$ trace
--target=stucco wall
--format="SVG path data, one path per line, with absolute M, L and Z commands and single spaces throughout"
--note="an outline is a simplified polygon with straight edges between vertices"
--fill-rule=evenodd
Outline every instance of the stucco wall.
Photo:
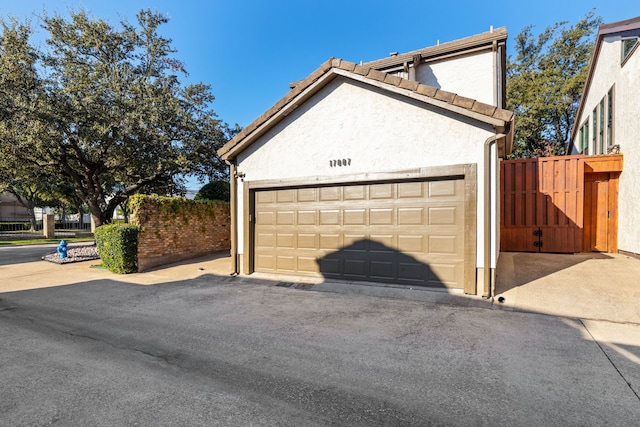
M 492 126 L 461 116 L 360 83 L 341 78 L 337 78 L 238 156 L 238 171 L 245 174 L 243 182 L 239 182 L 238 193 L 243 194 L 244 184 L 250 181 L 308 178 L 309 183 L 325 178 L 344 177 L 344 181 L 352 181 L 351 175 L 372 174 L 446 165 L 478 164 L 478 179 L 482 178 L 483 142 L 494 134 Z M 238 213 L 239 253 L 244 253 L 243 240 L 243 223 L 244 201 L 239 197 Z M 483 188 L 481 184 L 477 188 L 479 221 L 482 215 Z M 331 160 L 351 159 L 348 166 L 332 166 Z M 482 239 L 479 235 L 478 244 L 482 248 Z
M 480 101 L 492 105 L 496 105 L 495 95 L 496 85 L 491 83 L 496 81 L 495 74 L 495 55 L 491 50 L 477 53 L 460 56 L 450 59 L 420 65 L 416 71 L 416 80 L 422 83 Z
M 637 191 L 640 186 L 640 124 L 638 117 L 638 104 L 640 97 L 640 51 L 636 50 L 621 68 L 621 41 L 619 36 L 604 37 L 604 39 L 589 90 L 584 102 L 584 110 L 575 125 L 579 126 L 589 117 L 596 106 L 614 84 L 614 144 L 620 145 L 620 151 L 624 156 L 624 165 L 620 180 L 619 196 L 618 241 L 619 250 L 640 253 L 640 198 Z M 593 153 L 593 146 L 588 152 Z M 578 145 L 577 140 L 574 145 Z

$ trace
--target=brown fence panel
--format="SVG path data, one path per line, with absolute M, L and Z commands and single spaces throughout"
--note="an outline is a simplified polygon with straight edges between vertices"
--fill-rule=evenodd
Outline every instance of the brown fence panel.
M 503 161 L 501 165 L 501 251 L 555 252 L 572 253 L 581 251 L 582 238 L 584 183 L 584 156 L 563 156 L 546 158 Z

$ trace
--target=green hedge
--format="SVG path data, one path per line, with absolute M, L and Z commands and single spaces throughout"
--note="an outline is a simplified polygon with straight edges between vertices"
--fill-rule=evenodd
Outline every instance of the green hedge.
M 137 226 L 129 224 L 111 224 L 97 227 L 95 231 L 95 236 L 98 252 L 103 264 L 109 271 L 121 274 L 131 273 L 137 271 L 137 257 L 138 235 L 139 229 Z

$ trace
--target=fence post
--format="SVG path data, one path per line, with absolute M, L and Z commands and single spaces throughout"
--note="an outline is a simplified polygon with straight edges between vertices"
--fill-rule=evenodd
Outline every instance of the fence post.
M 51 214 L 46 214 L 44 215 L 43 216 L 43 232 L 44 238 L 48 239 L 52 239 L 55 238 L 55 216 Z

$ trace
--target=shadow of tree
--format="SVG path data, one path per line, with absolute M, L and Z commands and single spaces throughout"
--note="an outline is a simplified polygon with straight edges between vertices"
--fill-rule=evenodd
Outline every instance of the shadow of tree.
M 368 239 L 360 239 L 341 249 L 330 253 L 317 260 L 319 271 L 325 279 L 337 279 L 370 282 L 389 283 L 436 288 L 462 287 L 462 283 L 456 283 L 457 274 L 451 274 L 448 281 L 443 280 L 428 263 L 424 262 L 409 254 L 387 246 L 380 242 Z M 449 269 L 455 271 L 455 267 Z

